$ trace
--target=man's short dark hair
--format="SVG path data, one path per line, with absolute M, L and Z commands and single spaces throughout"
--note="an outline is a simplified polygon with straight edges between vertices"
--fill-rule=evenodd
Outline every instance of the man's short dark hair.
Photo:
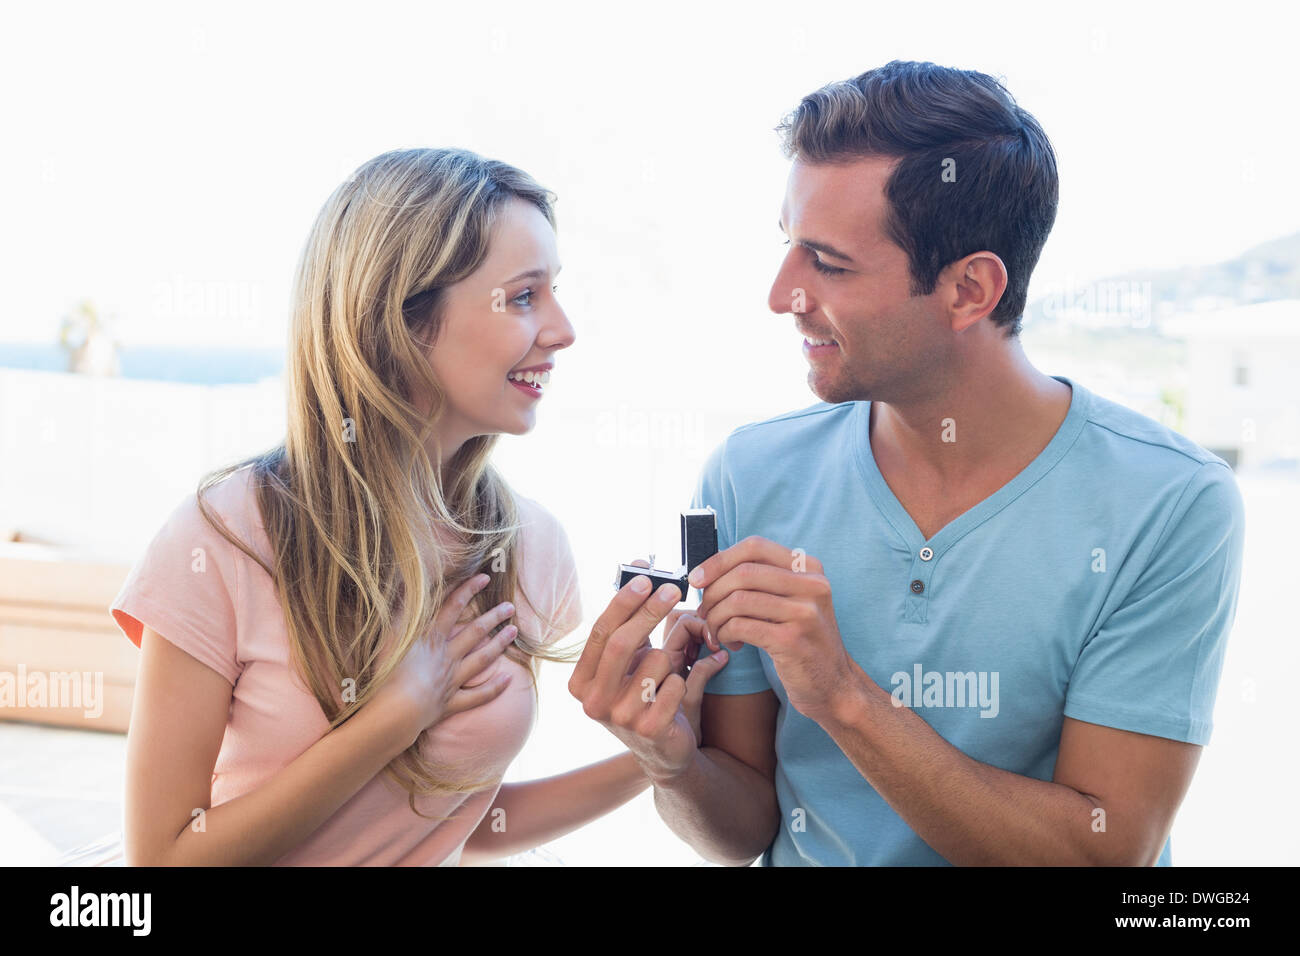
M 912 296 L 933 293 L 941 269 L 953 262 L 980 249 L 995 252 L 1008 271 L 1008 287 L 989 317 L 1010 337 L 1020 334 L 1030 276 L 1056 217 L 1058 181 L 1054 150 L 1037 120 L 1019 105 L 997 79 L 979 72 L 943 67 L 929 62 L 895 61 L 848 80 L 832 83 L 808 95 L 777 127 L 786 156 L 813 164 L 844 162 L 875 155 L 899 159 L 884 188 L 887 202 L 886 235 L 908 254 Z

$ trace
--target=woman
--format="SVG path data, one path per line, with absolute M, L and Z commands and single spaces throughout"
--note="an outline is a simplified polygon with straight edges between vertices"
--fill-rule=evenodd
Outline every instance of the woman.
M 111 605 L 115 620 L 142 652 L 129 735 L 124 840 L 129 865 L 453 865 L 505 858 L 556 838 L 630 800 L 649 783 L 628 753 L 547 780 L 501 785 L 502 775 L 523 746 L 535 717 L 536 661 L 573 659 L 575 652 L 553 646 L 582 620 L 574 561 L 562 528 L 538 503 L 514 494 L 488 461 L 498 434 L 529 430 L 557 353 L 575 340 L 550 281 L 558 271 L 551 195 L 518 169 L 463 150 L 390 151 L 366 163 L 328 199 L 311 232 L 296 277 L 288 373 L 289 428 L 281 446 L 210 475 L 172 514 Z M 703 624 L 686 615 L 667 641 L 675 672 L 684 673 L 701 640 Z M 703 681 L 721 665 L 706 658 L 692 670 Z M 649 628 L 639 613 L 622 628 Z M 691 723 L 698 736 L 698 693 Z

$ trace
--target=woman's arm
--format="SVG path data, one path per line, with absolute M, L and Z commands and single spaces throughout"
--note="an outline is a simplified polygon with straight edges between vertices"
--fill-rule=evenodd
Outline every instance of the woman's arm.
M 621 806 L 649 787 L 651 783 L 629 752 L 562 774 L 538 780 L 502 785 L 492 805 L 463 848 L 460 866 L 474 866 L 527 851 L 565 835 Z
M 268 865 L 301 843 L 418 737 L 419 729 L 394 709 L 368 704 L 253 791 L 210 809 L 212 772 L 226 727 L 232 688 L 226 679 L 146 626 L 140 639 L 142 652 L 128 736 L 124 830 L 125 861 L 129 865 L 187 866 Z M 203 810 L 201 825 L 193 811 Z

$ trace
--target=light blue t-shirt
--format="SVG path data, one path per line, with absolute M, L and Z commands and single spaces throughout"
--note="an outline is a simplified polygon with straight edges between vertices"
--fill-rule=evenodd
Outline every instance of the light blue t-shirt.
M 710 455 L 693 504 L 717 510 L 720 549 L 754 534 L 820 559 L 831 583 L 836 620 L 847 651 L 871 679 L 917 713 L 945 740 L 975 760 L 1024 776 L 1051 781 L 1064 717 L 1202 745 L 1210 741 L 1213 705 L 1238 594 L 1244 538 L 1244 506 L 1231 469 L 1222 459 L 1156 422 L 1056 375 L 1073 389 L 1068 415 L 1047 447 L 1017 477 L 926 540 L 880 474 L 869 443 L 869 402 L 825 403 L 738 428 Z M 744 694 L 773 689 L 780 703 L 776 726 L 776 788 L 783 822 L 761 865 L 942 865 L 946 863 L 876 792 L 821 727 L 791 707 L 768 654 L 746 644 L 709 683 L 707 693 Z M 1172 863 L 1168 840 L 1157 865 Z

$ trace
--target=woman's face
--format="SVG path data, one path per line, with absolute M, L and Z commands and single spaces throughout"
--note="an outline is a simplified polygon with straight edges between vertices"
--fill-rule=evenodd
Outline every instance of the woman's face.
M 502 208 L 491 235 L 488 254 L 477 270 L 445 291 L 442 328 L 428 353 L 432 370 L 446 395 L 446 404 L 433 432 L 445 462 L 465 441 L 478 435 L 499 433 L 522 434 L 533 428 L 537 405 L 544 395 L 556 352 L 574 343 L 575 334 L 554 293 L 553 280 L 560 270 L 554 231 L 540 210 L 530 202 L 514 199 Z

